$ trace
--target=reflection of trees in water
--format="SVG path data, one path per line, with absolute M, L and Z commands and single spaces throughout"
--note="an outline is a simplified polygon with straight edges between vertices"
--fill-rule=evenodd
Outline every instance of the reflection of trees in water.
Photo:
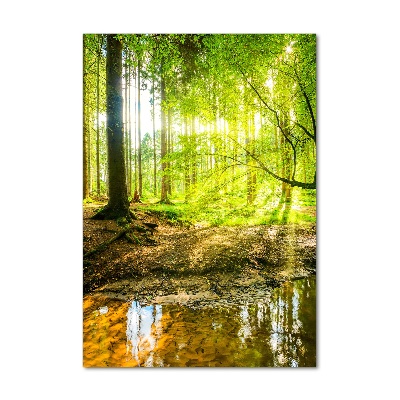
M 252 331 L 250 322 L 249 317 L 249 312 L 248 307 L 246 304 L 245 306 L 241 306 L 240 309 L 239 315 L 241 323 L 241 326 L 238 333 L 238 337 L 240 338 L 242 344 L 244 344 L 246 339 L 252 336 Z
M 315 365 L 315 353 L 316 341 L 315 334 L 316 330 L 315 321 L 315 280 L 299 280 L 292 283 L 288 283 L 283 285 L 280 289 L 275 292 L 271 300 L 269 309 L 271 325 L 270 344 L 273 356 L 273 366 L 298 366 L 307 365 L 311 366 Z
M 120 365 L 132 366 L 137 365 L 150 367 L 157 366 L 309 366 L 315 366 L 316 341 L 315 304 L 315 279 L 289 282 L 273 292 L 269 299 L 235 307 L 216 307 L 197 310 L 177 305 L 159 305 L 141 306 L 136 300 L 124 308 L 124 316 L 122 320 L 122 308 L 110 311 L 105 315 L 100 315 L 94 320 L 96 328 L 88 327 L 86 337 L 92 336 L 91 332 L 95 328 L 98 357 L 102 359 L 101 365 L 119 366 L 116 356 L 120 356 Z M 117 324 L 126 327 L 126 332 L 121 331 L 117 334 Z
M 132 354 L 133 358 L 137 361 L 139 366 L 144 362 L 144 366 L 152 367 L 154 362 L 153 357 L 153 351 L 158 340 L 162 333 L 162 326 L 161 322 L 162 312 L 162 305 L 151 306 L 153 305 L 142 307 L 139 302 L 133 300 L 132 304 L 127 313 L 127 327 L 126 331 L 127 347 L 127 354 Z M 141 360 L 142 355 L 146 355 L 145 360 Z
M 315 279 L 301 280 L 287 283 L 275 291 L 269 301 L 260 301 L 253 305 L 249 305 L 241 309 L 238 314 L 239 328 L 236 333 L 241 340 L 243 350 L 235 355 L 235 365 L 268 366 L 286 366 L 290 367 L 305 366 L 315 366 L 316 360 Z

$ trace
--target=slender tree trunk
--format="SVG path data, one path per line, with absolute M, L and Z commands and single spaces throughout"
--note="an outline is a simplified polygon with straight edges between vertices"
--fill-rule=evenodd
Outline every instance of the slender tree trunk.
M 88 136 L 87 129 L 87 82 L 86 59 L 86 44 L 85 35 L 83 35 L 83 200 L 89 197 L 88 173 L 87 154 L 87 134 Z
M 83 112 L 84 110 L 83 117 L 83 199 L 85 199 L 89 197 L 89 188 L 88 177 L 87 148 L 87 116 L 86 118 L 87 113 L 86 111 L 87 107 L 85 103 L 86 99 L 86 95 L 85 93 L 86 89 L 85 86 L 85 82 L 84 85 L 84 101 Z M 84 79 L 85 81 L 85 76 Z
M 224 137 L 223 144 L 223 154 L 228 154 L 229 147 L 227 135 L 227 122 L 225 118 L 223 120 L 223 139 Z M 227 182 L 224 182 L 224 194 L 226 195 L 228 192 L 228 186 Z M 223 161 L 223 163 L 227 168 L 228 161 L 229 160 L 227 160 Z
M 91 195 L 92 191 L 92 185 L 91 156 L 92 158 L 91 149 L 91 129 L 93 129 L 93 123 L 92 125 L 93 120 L 89 119 L 89 126 L 87 130 L 87 164 L 88 178 L 89 196 Z
M 247 172 L 247 204 L 250 205 L 253 203 L 252 180 L 252 168 L 251 166 L 252 160 L 248 153 L 246 151 L 246 160 L 247 168 L 246 166 Z M 246 128 L 247 133 L 246 142 L 246 146 L 249 152 L 252 153 L 251 131 L 251 123 L 250 118 L 247 122 L 247 130 Z
M 137 91 L 136 89 L 134 92 L 134 99 L 135 117 L 134 132 L 135 152 L 134 156 L 135 160 L 135 166 L 134 185 L 134 189 L 135 193 L 137 193 L 138 171 L 137 148 L 138 144 L 137 137 L 137 114 L 138 116 L 137 109 Z M 135 88 L 137 89 L 137 76 L 135 72 Z
M 157 173 L 156 152 L 156 140 L 155 119 L 155 93 L 154 78 L 153 76 L 152 85 L 152 89 L 153 87 L 152 94 L 152 106 L 153 126 L 153 179 L 154 195 L 156 198 L 157 194 Z
M 140 79 L 140 59 L 138 62 L 137 81 L 138 89 L 137 87 L 138 105 L 138 192 L 140 198 L 142 195 L 142 162 L 141 141 L 141 110 L 140 89 L 141 84 Z
M 125 52 L 124 81 L 124 137 L 125 160 L 129 160 L 129 150 L 128 117 L 128 72 L 127 74 L 128 68 L 128 56 Z M 129 164 L 127 161 L 125 164 L 127 184 L 127 192 L 129 195 Z
M 257 173 L 255 168 L 252 168 L 251 175 L 251 199 L 252 203 L 255 201 L 256 195 Z M 252 144 L 251 149 L 252 154 L 254 155 L 255 149 L 255 138 L 256 140 L 255 133 L 256 128 L 255 123 L 255 116 L 252 112 L 251 117 L 251 133 L 250 131 Z M 254 165 L 254 159 L 252 159 L 250 164 Z
M 172 149 L 172 112 L 171 108 L 168 108 L 167 118 L 168 118 L 167 140 L 167 154 L 171 154 L 173 150 Z M 167 183 L 169 196 L 172 196 L 172 180 L 170 176 L 168 176 Z M 171 164 L 169 161 L 167 164 L 167 169 L 170 170 L 171 168 Z
M 184 119 L 184 132 L 186 140 L 186 143 L 187 149 L 184 149 L 185 153 L 185 161 L 184 165 L 185 171 L 185 183 L 184 188 L 185 194 L 185 198 L 187 201 L 189 196 L 190 190 L 190 156 L 189 156 L 191 149 L 191 144 L 189 141 L 187 116 L 185 116 Z
M 131 125 L 131 67 L 129 63 L 128 70 L 128 78 L 129 76 L 128 85 L 128 140 L 129 144 L 128 159 L 128 167 L 129 165 L 128 172 L 128 196 L 131 196 L 132 192 L 132 148 Z M 131 57 L 131 52 L 128 52 L 129 57 L 129 61 Z
M 196 147 L 196 141 L 195 134 L 196 136 L 195 129 L 195 118 L 193 115 L 191 118 L 191 138 L 192 162 L 191 184 L 194 187 L 196 184 L 196 175 L 197 169 L 196 171 L 197 166 Z
M 160 201 L 167 203 L 169 202 L 168 197 L 168 182 L 166 173 L 167 165 L 165 158 L 167 154 L 167 138 L 166 113 L 165 115 L 166 99 L 165 85 L 164 70 L 163 72 L 164 66 L 162 62 L 161 67 L 161 171 L 162 175 L 161 180 L 161 197 Z
M 107 109 L 107 139 L 109 182 L 109 201 L 106 207 L 92 218 L 97 219 L 115 219 L 123 217 L 130 221 L 131 217 L 127 193 L 124 156 L 123 133 L 123 110 L 122 87 L 122 45 L 120 41 L 116 39 L 114 33 L 107 35 L 107 81 L 106 85 Z
M 97 195 L 100 196 L 100 67 L 101 53 L 103 41 L 102 35 L 99 41 L 99 45 L 97 59 L 97 79 L 96 83 L 97 101 L 96 107 L 97 115 L 97 126 L 96 149 L 96 173 Z
M 282 165 L 282 176 L 287 179 L 291 180 L 291 162 L 290 153 L 288 148 L 289 144 L 283 133 L 281 133 L 281 143 Z M 292 186 L 288 183 L 282 182 L 282 201 L 290 202 L 291 198 Z M 283 132 L 287 135 L 288 131 L 287 121 L 288 119 L 286 113 L 283 113 L 281 120 L 282 128 Z

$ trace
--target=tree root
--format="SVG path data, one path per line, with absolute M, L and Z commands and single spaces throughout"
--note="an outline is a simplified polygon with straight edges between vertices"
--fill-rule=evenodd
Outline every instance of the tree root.
M 141 245 L 141 241 L 131 232 L 127 232 L 126 231 L 125 236 L 130 243 L 137 244 Z
M 174 203 L 167 197 L 164 199 L 160 200 L 155 203 L 155 204 L 159 204 L 174 205 Z
M 141 245 L 142 244 L 138 237 L 132 233 L 132 227 L 129 227 L 122 230 L 115 235 L 115 236 L 108 240 L 100 244 L 100 245 L 93 249 L 87 252 L 83 255 L 83 258 L 86 258 L 94 254 L 103 250 L 112 243 L 118 239 L 124 236 L 125 236 L 128 241 L 128 242 Z
M 125 218 L 129 223 L 133 220 L 138 219 L 137 218 L 133 211 L 128 208 L 127 209 L 117 208 L 112 208 L 107 205 L 102 209 L 92 216 L 91 219 L 98 220 L 115 220 Z

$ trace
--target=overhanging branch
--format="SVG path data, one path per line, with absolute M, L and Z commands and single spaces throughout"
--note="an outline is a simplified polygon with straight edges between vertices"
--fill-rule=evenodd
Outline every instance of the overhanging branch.
M 234 142 L 239 146 L 252 158 L 257 162 L 259 166 L 258 168 L 260 168 L 273 177 L 278 180 L 285 183 L 289 184 L 294 187 L 300 187 L 306 189 L 316 189 L 316 177 L 314 174 L 314 181 L 311 183 L 300 182 L 294 179 L 289 179 L 281 177 L 276 174 L 267 167 L 261 160 L 248 150 L 244 147 L 239 144 L 236 140 L 229 136 L 227 136 L 228 138 Z

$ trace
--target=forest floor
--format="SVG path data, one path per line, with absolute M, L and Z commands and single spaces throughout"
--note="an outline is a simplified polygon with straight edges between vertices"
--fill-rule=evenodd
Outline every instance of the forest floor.
M 128 301 L 134 299 L 145 303 L 158 302 L 194 305 L 216 299 L 227 302 L 257 298 L 287 280 L 305 277 L 316 273 L 316 224 L 293 225 L 270 225 L 229 227 L 179 226 L 156 213 L 137 206 L 135 210 L 137 217 L 131 224 L 133 234 L 128 237 L 122 236 L 102 249 L 84 257 L 83 270 L 83 294 L 100 295 Z M 98 221 L 89 218 L 99 209 L 98 205 L 85 205 L 83 211 L 83 251 L 84 255 L 115 236 L 124 229 L 114 221 Z M 150 224 L 158 224 L 153 229 Z

